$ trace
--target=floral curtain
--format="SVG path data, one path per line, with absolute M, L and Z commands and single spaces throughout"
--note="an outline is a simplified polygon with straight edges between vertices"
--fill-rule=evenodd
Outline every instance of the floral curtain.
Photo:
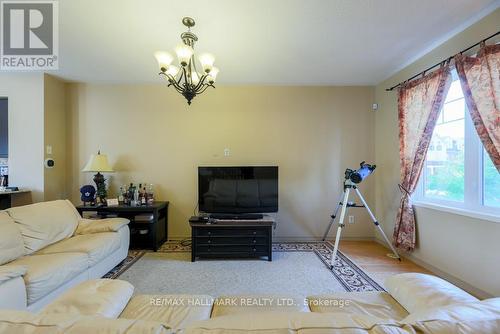
M 484 41 L 476 57 L 467 57 L 460 54 L 455 57 L 455 62 L 464 95 L 473 123 L 482 142 L 493 163 L 500 173 L 500 45 L 485 45 Z
M 416 80 L 404 84 L 399 88 L 398 106 L 400 153 L 400 187 L 402 194 L 393 235 L 395 246 L 411 252 L 415 247 L 415 219 L 410 197 L 416 188 L 435 125 L 451 82 L 449 63 L 446 62 L 437 70 Z

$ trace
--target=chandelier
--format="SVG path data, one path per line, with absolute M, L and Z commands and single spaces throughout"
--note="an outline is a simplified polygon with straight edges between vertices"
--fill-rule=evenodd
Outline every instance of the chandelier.
M 194 19 L 188 17 L 184 17 L 182 22 L 189 30 L 181 34 L 182 43 L 177 46 L 175 50 L 181 68 L 171 64 L 174 58 L 169 53 L 161 51 L 156 52 L 155 56 L 159 64 L 160 70 L 159 75 L 164 76 L 168 79 L 168 87 L 172 86 L 181 94 L 185 97 L 189 105 L 195 96 L 203 93 L 209 87 L 215 88 L 214 84 L 218 73 L 219 69 L 213 66 L 215 60 L 214 56 L 208 53 L 201 54 L 198 59 L 201 65 L 202 73 L 197 70 L 194 51 L 194 45 L 198 38 L 191 30 L 195 23 Z

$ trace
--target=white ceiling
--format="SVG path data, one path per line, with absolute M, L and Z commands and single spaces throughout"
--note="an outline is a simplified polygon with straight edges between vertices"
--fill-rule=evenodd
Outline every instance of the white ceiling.
M 69 80 L 91 82 L 129 83 L 160 82 L 153 53 L 157 50 L 173 51 L 174 46 L 180 42 L 180 34 L 186 29 L 181 23 L 182 16 L 191 16 L 197 21 L 193 31 L 200 38 L 195 48 L 196 52 L 212 52 L 216 57 L 216 65 L 221 69 L 218 82 L 225 84 L 343 85 L 370 85 L 378 83 L 452 36 L 500 6 L 500 0 L 245 0 L 84 0 L 59 0 L 60 70 L 51 73 Z

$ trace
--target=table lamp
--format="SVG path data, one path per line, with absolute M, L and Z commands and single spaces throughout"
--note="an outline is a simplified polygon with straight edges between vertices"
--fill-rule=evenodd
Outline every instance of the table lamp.
M 83 168 L 82 172 L 98 172 L 94 176 L 93 181 L 95 182 L 97 190 L 96 193 L 97 200 L 97 204 L 105 204 L 107 195 L 105 181 L 105 179 L 101 172 L 114 172 L 109 164 L 108 160 L 107 155 L 102 154 L 98 151 L 97 155 L 91 155 L 89 160 L 85 167 Z

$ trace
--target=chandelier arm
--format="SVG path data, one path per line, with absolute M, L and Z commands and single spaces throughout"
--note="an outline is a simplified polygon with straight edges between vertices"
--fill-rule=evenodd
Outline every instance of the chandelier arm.
M 198 94 L 201 94 L 205 92 L 208 87 L 212 87 L 216 88 L 212 85 L 205 85 L 203 88 Z
M 168 87 L 172 86 L 175 82 L 175 79 L 173 82 L 172 79 L 171 75 L 168 74 L 163 72 L 160 72 L 159 75 L 163 75 L 163 76 L 167 77 L 168 81 L 168 83 L 167 87 Z
M 203 88 L 204 87 L 199 87 L 195 90 L 193 91 L 197 94 L 200 94 L 200 92 Z
M 182 72 L 180 72 L 181 74 L 178 79 L 174 80 L 179 87 L 180 85 L 180 84 L 182 77 Z
M 194 86 L 193 79 L 193 71 L 196 72 L 197 72 L 195 67 L 194 64 L 194 56 L 195 55 L 191 56 L 189 63 L 187 67 L 189 68 L 189 84 L 193 86 Z
M 206 90 L 209 85 L 208 84 L 204 84 L 203 86 L 199 88 L 196 92 L 198 93 L 196 94 L 200 94 L 202 93 Z
M 175 79 L 172 75 L 162 72 L 161 72 L 158 74 L 166 76 L 168 79 L 169 83 L 167 87 L 173 86 L 178 92 L 182 92 L 178 90 L 181 89 L 182 89 L 177 83 Z
M 173 86 L 176 90 L 177 92 L 182 93 L 184 92 L 183 88 L 180 86 L 176 84 L 173 84 Z
M 182 67 L 183 73 L 181 74 L 181 78 L 183 74 L 184 77 L 184 85 L 188 84 L 189 82 L 188 83 L 188 78 L 186 70 L 186 66 L 184 66 Z
M 182 92 L 183 90 L 183 88 L 181 86 L 177 85 L 178 84 L 174 82 L 172 85 L 178 92 Z
M 206 72 L 201 78 L 199 83 L 196 85 L 195 90 L 196 91 L 198 91 L 203 86 L 204 82 L 208 75 Z
M 183 88 L 180 84 L 176 83 L 178 82 L 174 80 L 173 79 L 172 84 L 176 89 L 176 90 L 180 91 L 178 90 L 182 91 L 183 89 Z
M 170 83 L 173 84 L 176 82 L 174 77 L 172 75 L 168 74 L 166 74 L 167 77 Z

